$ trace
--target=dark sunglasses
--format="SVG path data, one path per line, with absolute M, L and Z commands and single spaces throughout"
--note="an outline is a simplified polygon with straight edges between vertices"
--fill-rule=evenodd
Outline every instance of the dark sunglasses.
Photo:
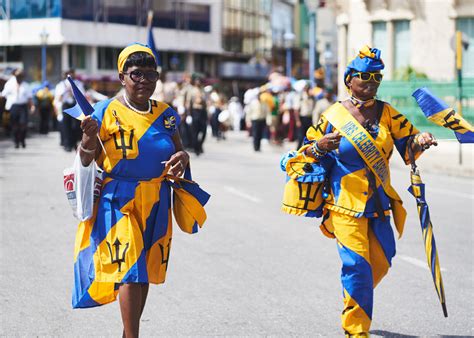
M 352 74 L 352 77 L 357 77 L 363 81 L 368 81 L 373 78 L 374 81 L 378 83 L 382 82 L 383 74 L 379 73 L 365 72 L 358 72 Z
M 159 76 L 159 72 L 155 71 L 148 71 L 144 72 L 139 70 L 132 70 L 134 71 L 128 73 L 124 72 L 122 74 L 126 75 L 130 75 L 129 76 L 133 82 L 140 82 L 144 80 L 145 79 L 148 81 L 152 82 L 156 82 L 158 80 Z

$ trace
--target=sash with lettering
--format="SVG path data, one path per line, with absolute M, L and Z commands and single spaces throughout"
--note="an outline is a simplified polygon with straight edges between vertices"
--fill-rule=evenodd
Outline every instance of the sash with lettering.
M 330 107 L 325 114 L 326 118 L 352 145 L 375 176 L 377 181 L 380 183 L 391 202 L 392 211 L 395 225 L 400 237 L 402 234 L 406 216 L 406 211 L 402 205 L 402 200 L 390 183 L 390 173 L 387 159 L 377 145 L 372 137 L 349 112 L 342 104 L 338 103 Z

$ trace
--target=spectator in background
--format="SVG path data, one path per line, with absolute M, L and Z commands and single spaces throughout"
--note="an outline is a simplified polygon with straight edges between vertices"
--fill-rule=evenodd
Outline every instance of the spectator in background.
M 32 93 L 29 85 L 24 80 L 24 73 L 21 69 L 17 69 L 11 78 L 6 82 L 1 95 L 6 98 L 5 110 L 9 111 L 10 115 L 10 123 L 13 135 L 13 140 L 16 148 L 20 148 L 20 144 L 23 148 L 27 147 L 25 142 L 28 120 L 28 113 L 30 108 L 33 109 L 32 100 Z
M 174 101 L 174 106 L 176 107 L 181 119 L 181 122 L 179 126 L 179 130 L 184 148 L 189 149 L 193 148 L 192 143 L 192 136 L 191 129 L 192 119 L 191 114 L 187 105 L 187 99 L 189 96 L 192 88 L 191 81 L 191 76 L 187 72 L 184 76 L 183 81 L 178 85 L 176 97 Z
M 242 120 L 243 122 L 245 116 L 244 111 L 242 105 L 239 101 L 238 97 L 234 96 L 229 101 L 228 106 L 228 110 L 232 119 L 232 128 L 234 131 L 238 131 L 243 130 L 242 125 Z
M 191 115 L 192 119 L 191 129 L 192 137 L 192 145 L 197 156 L 204 152 L 203 151 L 203 144 L 206 136 L 207 128 L 207 122 L 208 118 L 207 114 L 205 93 L 201 83 L 201 79 L 197 76 L 193 76 L 192 81 L 192 88 L 190 89 L 186 98 L 187 100 L 186 106 Z
M 254 98 L 250 103 L 246 112 L 246 119 L 247 127 L 251 130 L 253 138 L 253 147 L 256 152 L 260 151 L 261 141 L 266 125 L 267 117 L 271 116 L 270 109 L 266 103 L 262 101 L 262 96 L 264 96 L 264 93 L 260 93 L 257 98 Z
M 50 85 L 48 81 L 45 81 L 35 95 L 36 104 L 39 114 L 40 121 L 39 122 L 39 134 L 48 134 L 49 130 L 49 126 L 50 120 L 53 116 L 54 107 L 53 104 L 54 98 L 53 93 L 49 90 Z
M 311 93 L 311 89 L 309 85 L 306 85 L 296 101 L 297 110 L 295 109 L 296 114 L 295 116 L 296 120 L 297 134 L 298 139 L 297 150 L 302 146 L 305 136 L 306 131 L 312 124 L 312 114 L 315 104 L 314 98 Z
M 324 95 L 321 99 L 317 100 L 312 113 L 312 120 L 314 125 L 316 125 L 317 124 L 322 113 L 330 107 L 335 101 L 335 97 L 334 93 L 332 89 L 328 89 L 324 91 Z
M 72 77 L 79 90 L 84 93 L 84 87 L 81 81 L 75 79 L 75 69 L 70 69 L 64 73 L 64 79 L 58 83 L 55 89 L 55 93 L 54 104 L 56 111 L 57 118 L 60 123 L 61 143 L 65 150 L 69 152 L 76 149 L 78 141 L 81 139 L 80 121 L 79 121 L 67 114 L 63 114 L 64 110 L 72 107 L 76 104 L 69 81 L 67 81 L 68 75 Z

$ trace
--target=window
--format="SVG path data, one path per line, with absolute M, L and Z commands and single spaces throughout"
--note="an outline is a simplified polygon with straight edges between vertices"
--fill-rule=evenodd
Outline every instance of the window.
M 168 0 L 153 0 L 153 7 L 154 11 L 153 26 L 157 27 L 195 31 L 206 32 L 210 32 L 210 6 L 204 5 L 180 2 L 171 2 Z
M 69 64 L 70 68 L 79 69 L 86 69 L 86 48 L 85 46 L 77 45 L 69 45 L 68 48 L 69 60 Z
M 386 53 L 388 51 L 387 44 L 387 27 L 386 22 L 373 22 L 372 25 L 372 47 L 376 48 Z
M 58 17 L 60 14 L 60 4 L 61 0 L 0 0 L 0 17 L 3 18 L 10 15 L 11 19 L 37 18 L 54 17 Z M 9 13 L 6 12 L 9 7 Z
M 94 0 L 83 0 L 81 1 L 62 1 L 62 17 L 66 19 L 78 20 L 89 21 L 94 21 Z
M 462 69 L 463 77 L 474 77 L 474 18 L 458 18 L 456 24 L 456 29 L 462 32 L 469 40 L 469 47 L 466 51 L 464 48 L 463 52 Z
M 113 70 L 117 69 L 117 59 L 119 54 L 121 50 L 120 48 L 100 47 L 98 49 L 98 67 L 99 69 L 108 70 Z
M 410 37 L 410 25 L 408 20 L 401 20 L 399 21 L 394 21 L 394 69 L 397 70 L 409 66 L 410 62 L 410 48 L 411 44 Z

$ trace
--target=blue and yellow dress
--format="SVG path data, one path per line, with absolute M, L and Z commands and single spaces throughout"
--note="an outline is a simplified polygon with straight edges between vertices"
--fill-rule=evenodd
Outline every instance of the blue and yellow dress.
M 92 117 L 98 121 L 100 130 L 99 134 L 105 148 L 97 162 L 104 171 L 105 177 L 100 197 L 95 204 L 94 213 L 92 218 L 79 224 L 76 238 L 74 260 L 74 286 L 72 303 L 74 308 L 84 308 L 97 306 L 115 301 L 120 283 L 164 283 L 169 260 L 172 236 L 172 222 L 171 211 L 172 189 L 185 194 L 183 203 L 177 205 L 199 209 L 210 197 L 202 191 L 199 199 L 201 203 L 197 203 L 192 194 L 188 194 L 167 177 L 163 162 L 168 160 L 176 152 L 172 138 L 179 123 L 179 115 L 166 104 L 151 100 L 152 110 L 147 114 L 139 114 L 129 109 L 116 99 L 110 99 L 97 104 Z M 199 225 L 203 223 L 205 216 L 200 208 L 201 218 Z M 198 231 L 195 223 L 193 229 L 188 232 Z M 184 211 L 185 215 L 180 218 L 189 217 L 188 212 Z
M 347 334 L 368 333 L 371 324 L 373 301 L 373 290 L 388 271 L 395 253 L 395 239 L 390 220 L 393 214 L 395 226 L 400 236 L 403 231 L 406 212 L 403 208 L 401 199 L 390 184 L 390 174 L 387 166 L 387 180 L 384 186 L 372 176 L 372 172 L 353 144 L 346 137 L 342 137 L 339 148 L 335 151 L 330 152 L 311 165 L 318 170 L 300 170 L 304 176 L 311 177 L 306 171 L 315 176 L 325 173 L 326 183 L 319 183 L 321 179 L 305 188 L 306 180 L 298 178 L 299 192 L 288 194 L 285 190 L 285 201 L 295 200 L 291 207 L 284 204 L 283 210 L 292 214 L 314 217 L 321 215 L 321 211 L 299 210 L 294 206 L 309 205 L 317 206 L 323 210 L 323 219 L 320 229 L 326 236 L 337 240 L 337 247 L 342 262 L 341 279 L 343 289 L 344 307 L 342 315 L 342 325 Z M 400 113 L 387 103 L 379 102 L 381 113 L 378 122 L 368 131 L 387 163 L 395 149 L 399 152 L 405 162 L 409 164 L 408 149 L 408 141 L 410 137 L 417 134 L 418 130 Z M 309 128 L 306 135 L 306 147 L 316 142 L 326 134 L 336 131 L 342 131 L 328 121 L 329 114 L 336 121 L 346 114 L 350 114 L 341 103 L 336 103 L 321 115 L 319 123 Z M 327 194 L 323 204 L 321 197 L 308 198 L 322 185 Z M 306 204 L 298 203 L 297 199 L 303 197 Z M 292 165 L 299 166 L 297 158 Z M 366 150 L 372 143 L 365 143 Z

